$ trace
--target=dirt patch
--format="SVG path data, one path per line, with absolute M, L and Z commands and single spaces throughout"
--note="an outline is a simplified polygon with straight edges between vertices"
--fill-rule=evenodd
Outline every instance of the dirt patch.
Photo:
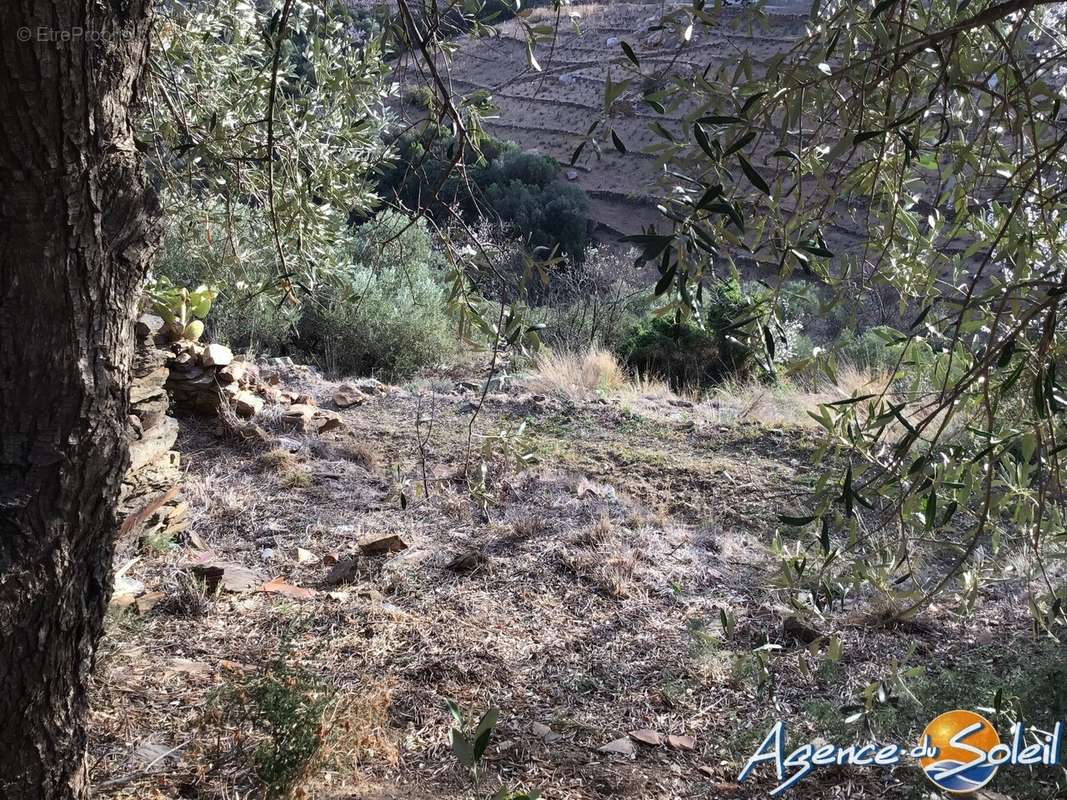
M 942 613 L 908 629 L 839 621 L 810 641 L 783 622 L 790 615 L 775 591 L 776 563 L 768 548 L 781 502 L 809 481 L 815 442 L 809 430 L 722 421 L 711 403 L 671 404 L 668 399 L 595 397 L 567 403 L 531 393 L 520 384 L 491 395 L 477 418 L 468 462 L 469 407 L 480 393 L 469 380 L 434 382 L 435 425 L 422 462 L 415 433 L 418 393 L 398 388 L 341 413 L 345 427 L 322 435 L 286 434 L 280 449 L 256 450 L 219 436 L 213 425 L 183 421 L 180 442 L 191 509 L 190 541 L 144 552 L 127 574 L 165 597 L 151 610 L 112 613 L 95 680 L 91 750 L 98 797 L 227 797 L 250 789 L 248 771 L 224 770 L 209 757 L 208 741 L 234 735 L 211 725 L 205 712 L 225 688 L 281 658 L 364 705 L 349 736 L 311 780 L 309 797 L 484 798 L 503 785 L 542 789 L 546 797 L 587 798 L 761 797 L 769 776 L 738 786 L 734 779 L 774 718 L 790 719 L 800 735 L 825 735 L 839 708 L 886 675 L 886 653 L 899 654 L 900 668 L 957 659 L 976 635 L 1015 629 L 996 602 L 968 624 Z M 472 714 L 499 707 L 501 719 L 488 749 L 481 784 L 474 785 L 449 750 L 447 697 Z M 307 598 L 259 591 L 191 597 L 188 573 L 207 554 L 312 593 Z M 796 797 L 904 797 L 913 785 L 887 771 L 820 772 L 793 792 Z M 639 728 L 695 739 L 689 748 L 636 744 L 633 755 L 600 752 L 600 748 Z M 521 467 L 501 456 L 498 432 L 526 421 L 526 446 L 538 459 Z M 479 494 L 456 477 L 488 452 L 487 473 Z M 396 535 L 405 547 L 374 554 L 366 541 Z M 844 654 L 834 663 L 822 656 L 832 635 Z M 172 751 L 147 768 L 141 755 L 147 752 Z M 323 380 L 309 390 L 328 399 L 334 387 Z M 338 581 L 327 580 L 339 562 L 352 565 Z

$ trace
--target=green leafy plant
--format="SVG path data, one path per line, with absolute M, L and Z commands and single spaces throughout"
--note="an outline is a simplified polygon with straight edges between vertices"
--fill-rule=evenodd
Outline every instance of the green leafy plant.
M 317 677 L 280 659 L 271 663 L 259 674 L 226 686 L 218 693 L 214 705 L 221 716 L 241 731 L 241 752 L 247 755 L 256 776 L 263 785 L 267 798 L 288 798 L 313 774 L 321 761 L 330 730 L 329 712 L 334 700 L 333 694 Z
M 510 472 L 533 464 L 538 456 L 527 431 L 527 421 L 516 424 L 503 423 L 484 435 L 479 460 L 472 475 L 468 479 L 469 494 L 480 504 L 484 515 L 488 516 L 488 507 L 497 501 L 492 487 L 502 485 Z
M 440 265 L 424 221 L 413 222 L 399 213 L 387 211 L 360 226 L 353 234 L 351 265 L 335 272 L 330 281 L 313 293 L 313 302 L 305 307 L 297 327 L 300 337 L 290 344 L 336 375 L 379 374 L 395 379 L 409 377 L 421 368 L 444 361 L 456 350 L 448 312 L 446 290 L 439 276 Z
M 153 280 L 146 289 L 153 311 L 163 318 L 173 338 L 198 341 L 204 332 L 204 320 L 209 313 L 218 294 L 218 289 L 203 284 L 192 290 L 176 286 L 164 275 Z
M 452 154 L 457 146 L 455 139 L 431 127 L 416 134 L 405 134 L 394 143 L 399 156 L 391 167 L 384 171 L 378 189 L 383 197 L 392 198 L 411 211 L 424 213 L 443 223 L 451 219 L 457 207 L 470 223 L 484 216 L 499 223 L 530 247 L 565 253 L 574 261 L 582 261 L 587 241 L 588 198 L 580 186 L 561 180 L 559 164 L 549 156 L 520 150 L 515 144 L 484 137 L 478 143 L 478 148 L 464 151 L 463 169 L 468 180 L 455 174 Z M 482 113 L 492 108 L 487 97 L 478 90 L 464 101 L 464 111 Z
M 742 681 L 748 681 L 752 683 L 759 697 L 774 701 L 777 689 L 778 677 L 776 670 L 775 659 L 783 647 L 768 642 L 747 652 L 738 653 L 735 657 L 733 668 L 733 673 L 735 678 Z
M 406 102 L 420 109 L 427 110 L 432 110 L 435 100 L 433 92 L 429 87 L 423 85 L 419 85 L 405 93 L 404 98 Z
M 763 352 L 764 338 L 753 334 L 764 307 L 761 298 L 745 293 L 737 282 L 732 280 L 721 283 L 712 291 L 699 316 L 685 316 L 680 314 L 660 313 L 644 319 L 632 328 L 622 346 L 622 353 L 629 365 L 643 375 L 648 374 L 668 380 L 677 388 L 704 387 L 712 386 L 729 378 L 743 378 L 762 365 L 764 373 L 772 369 L 760 356 Z
M 349 213 L 371 211 L 377 200 L 373 190 L 373 168 L 388 152 L 381 135 L 387 121 L 383 101 L 388 92 L 378 39 L 351 36 L 353 26 L 369 32 L 376 22 L 355 17 L 339 3 L 290 3 L 282 4 L 224 0 L 207 4 L 167 1 L 160 4 L 154 34 L 151 65 L 146 75 L 147 101 L 139 130 L 154 174 L 158 176 L 170 247 L 201 270 L 198 279 L 236 292 L 236 281 L 246 284 L 245 296 L 268 297 L 276 304 L 294 303 L 336 271 L 351 263 Z
M 465 725 L 463 713 L 456 702 L 447 699 L 447 705 L 453 720 L 449 733 L 450 745 L 458 761 L 471 772 L 472 776 L 477 780 L 482 759 L 497 724 L 499 716 L 499 710 L 495 708 L 488 709 L 472 729 Z

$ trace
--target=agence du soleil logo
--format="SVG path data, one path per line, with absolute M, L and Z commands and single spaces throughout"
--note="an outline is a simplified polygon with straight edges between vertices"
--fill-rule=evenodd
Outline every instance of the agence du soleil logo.
M 1057 722 L 1051 732 L 1027 727 L 1021 722 L 1012 723 L 1010 743 L 1002 742 L 994 726 L 979 714 L 966 710 L 952 710 L 939 715 L 927 725 L 919 743 L 910 749 L 896 744 L 854 744 L 843 748 L 833 744 L 803 744 L 787 754 L 785 750 L 785 724 L 781 721 L 776 723 L 740 773 L 738 783 L 747 780 L 757 766 L 767 763 L 773 765 L 779 783 L 769 794 L 775 796 L 790 788 L 818 767 L 843 765 L 886 767 L 898 766 L 906 756 L 917 762 L 928 779 L 941 790 L 959 796 L 969 795 L 988 784 L 1002 765 L 1021 766 L 1054 766 L 1059 764 L 1064 722 Z M 1027 733 L 1032 741 L 1027 744 Z

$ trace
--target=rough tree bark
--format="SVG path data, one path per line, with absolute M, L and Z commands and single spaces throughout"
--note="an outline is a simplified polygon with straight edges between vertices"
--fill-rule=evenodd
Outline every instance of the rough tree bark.
M 158 203 L 145 181 L 134 144 L 131 109 L 147 54 L 151 0 L 3 0 L 0 4 L 0 798 L 80 798 L 88 795 L 85 721 L 90 670 L 110 591 L 115 501 L 128 458 L 125 441 L 133 314 L 146 269 L 157 243 Z

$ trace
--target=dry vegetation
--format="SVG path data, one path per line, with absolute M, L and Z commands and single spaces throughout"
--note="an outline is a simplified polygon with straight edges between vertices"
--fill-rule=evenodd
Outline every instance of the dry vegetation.
M 613 395 L 617 397 L 640 397 L 656 399 L 666 399 L 676 397 L 664 381 L 629 375 L 612 353 L 599 347 L 595 347 L 583 352 L 548 351 L 539 356 L 533 371 L 526 379 L 526 385 L 533 391 L 572 401 L 580 401 L 594 395 Z
M 488 462 L 487 501 L 458 478 L 467 459 L 466 431 L 477 382 L 439 377 L 341 413 L 346 427 L 321 435 L 275 433 L 276 448 L 258 450 L 219 435 L 213 425 L 183 420 L 181 440 L 192 519 L 187 538 L 143 552 L 128 573 L 164 597 L 155 607 L 112 612 L 97 671 L 92 724 L 92 777 L 99 797 L 249 797 L 263 794 L 256 767 L 275 743 L 263 726 L 263 685 L 292 687 L 288 701 L 322 705 L 317 725 L 303 729 L 311 757 L 299 775 L 299 793 L 316 798 L 487 798 L 501 786 L 539 788 L 550 798 L 761 797 L 768 783 L 735 784 L 737 771 L 771 718 L 783 716 L 822 736 L 813 707 L 837 725 L 836 709 L 886 674 L 888 652 L 936 677 L 960 659 L 995 651 L 1001 638 L 1025 635 L 1020 624 L 1002 615 L 1007 595 L 990 595 L 977 616 L 965 622 L 941 608 L 912 629 L 873 628 L 863 604 L 822 634 L 840 637 L 845 660 L 825 662 L 826 638 L 812 646 L 797 637 L 773 584 L 774 564 L 768 550 L 780 504 L 811 481 L 814 441 L 797 410 L 811 398 L 755 386 L 732 387 L 712 399 L 680 398 L 659 387 L 649 393 L 625 378 L 608 355 L 596 353 L 546 358 L 525 382 L 488 396 L 475 428 L 473 460 L 497 430 L 525 420 L 526 443 L 538 462 L 501 472 L 495 456 Z M 449 751 L 447 697 L 475 715 L 494 705 L 502 712 L 477 785 Z M 833 770 L 804 783 L 795 798 L 908 797 L 917 776 Z M 196 575 L 197 565 L 220 560 L 250 569 L 271 586 L 215 593 Z M 610 754 L 598 749 L 639 728 L 694 738 L 677 747 L 634 744 L 634 754 Z M 435 417 L 423 471 L 414 419 L 430 407 Z M 374 554 L 360 545 L 394 534 L 407 549 Z M 302 387 L 327 407 L 334 386 L 306 380 Z M 777 646 L 768 678 L 754 653 L 767 642 Z M 814 676 L 800 671 L 804 659 L 825 660 Z M 856 375 L 842 391 L 859 389 L 867 378 Z
M 851 741 L 905 736 L 945 707 L 990 703 L 1020 664 L 1046 655 L 1015 612 L 1027 587 L 1005 580 L 983 588 L 973 617 L 938 603 L 919 622 L 893 626 L 875 596 L 849 597 L 835 617 L 798 619 L 780 586 L 773 544 L 798 534 L 777 521 L 832 464 L 817 459 L 817 425 L 807 413 L 818 404 L 887 390 L 888 376 L 843 368 L 835 384 L 735 382 L 706 395 L 631 376 L 607 350 L 545 352 L 520 379 L 481 397 L 485 369 L 429 376 L 337 413 L 344 425 L 321 435 L 287 432 L 269 407 L 260 417 L 272 444 L 260 447 L 224 435 L 212 424 L 183 419 L 180 437 L 190 528 L 175 542 L 147 542 L 126 569 L 160 601 L 112 611 L 96 674 L 90 747 L 92 780 L 100 798 L 245 798 L 276 794 L 264 774 L 291 780 L 294 795 L 319 798 L 488 798 L 501 788 L 542 789 L 544 798 L 649 800 L 764 797 L 772 784 L 768 773 L 740 786 L 735 777 L 773 720 L 788 719 L 798 737 Z M 527 70 L 523 43 L 510 22 L 496 39 L 462 43 L 449 69 L 457 91 L 489 90 L 501 112 L 489 132 L 564 160 L 601 110 L 605 79 L 621 56 L 616 39 L 625 37 L 648 67 L 685 71 L 734 62 L 737 40 L 751 40 L 756 58 L 776 52 L 801 22 L 786 11 L 772 12 L 763 31 L 722 29 L 699 31 L 684 49 L 652 27 L 662 10 L 659 2 L 569 6 L 581 16 L 580 34 L 565 25 L 540 74 Z M 630 150 L 582 163 L 575 178 L 590 194 L 602 233 L 630 232 L 652 219 L 656 160 L 633 152 L 655 141 L 633 92 L 620 98 L 612 123 Z M 924 797 L 918 771 L 830 770 L 816 774 L 792 791 L 793 799 Z M 501 714 L 476 782 L 450 751 L 448 699 L 475 718 L 492 706 Z M 900 704 L 846 727 L 839 709 L 862 701 L 881 683 Z M 304 369 L 283 384 L 328 408 L 336 386 Z M 203 567 L 218 564 L 254 577 L 235 591 L 208 585 Z M 681 739 L 603 750 L 638 729 Z M 1067 674 L 1049 667 L 1043 687 L 1067 709 Z M 659 119 L 673 131 L 688 109 L 683 104 Z M 937 551 L 912 568 L 938 571 Z M 1043 796 L 1031 786 L 1014 793 L 1018 800 Z

